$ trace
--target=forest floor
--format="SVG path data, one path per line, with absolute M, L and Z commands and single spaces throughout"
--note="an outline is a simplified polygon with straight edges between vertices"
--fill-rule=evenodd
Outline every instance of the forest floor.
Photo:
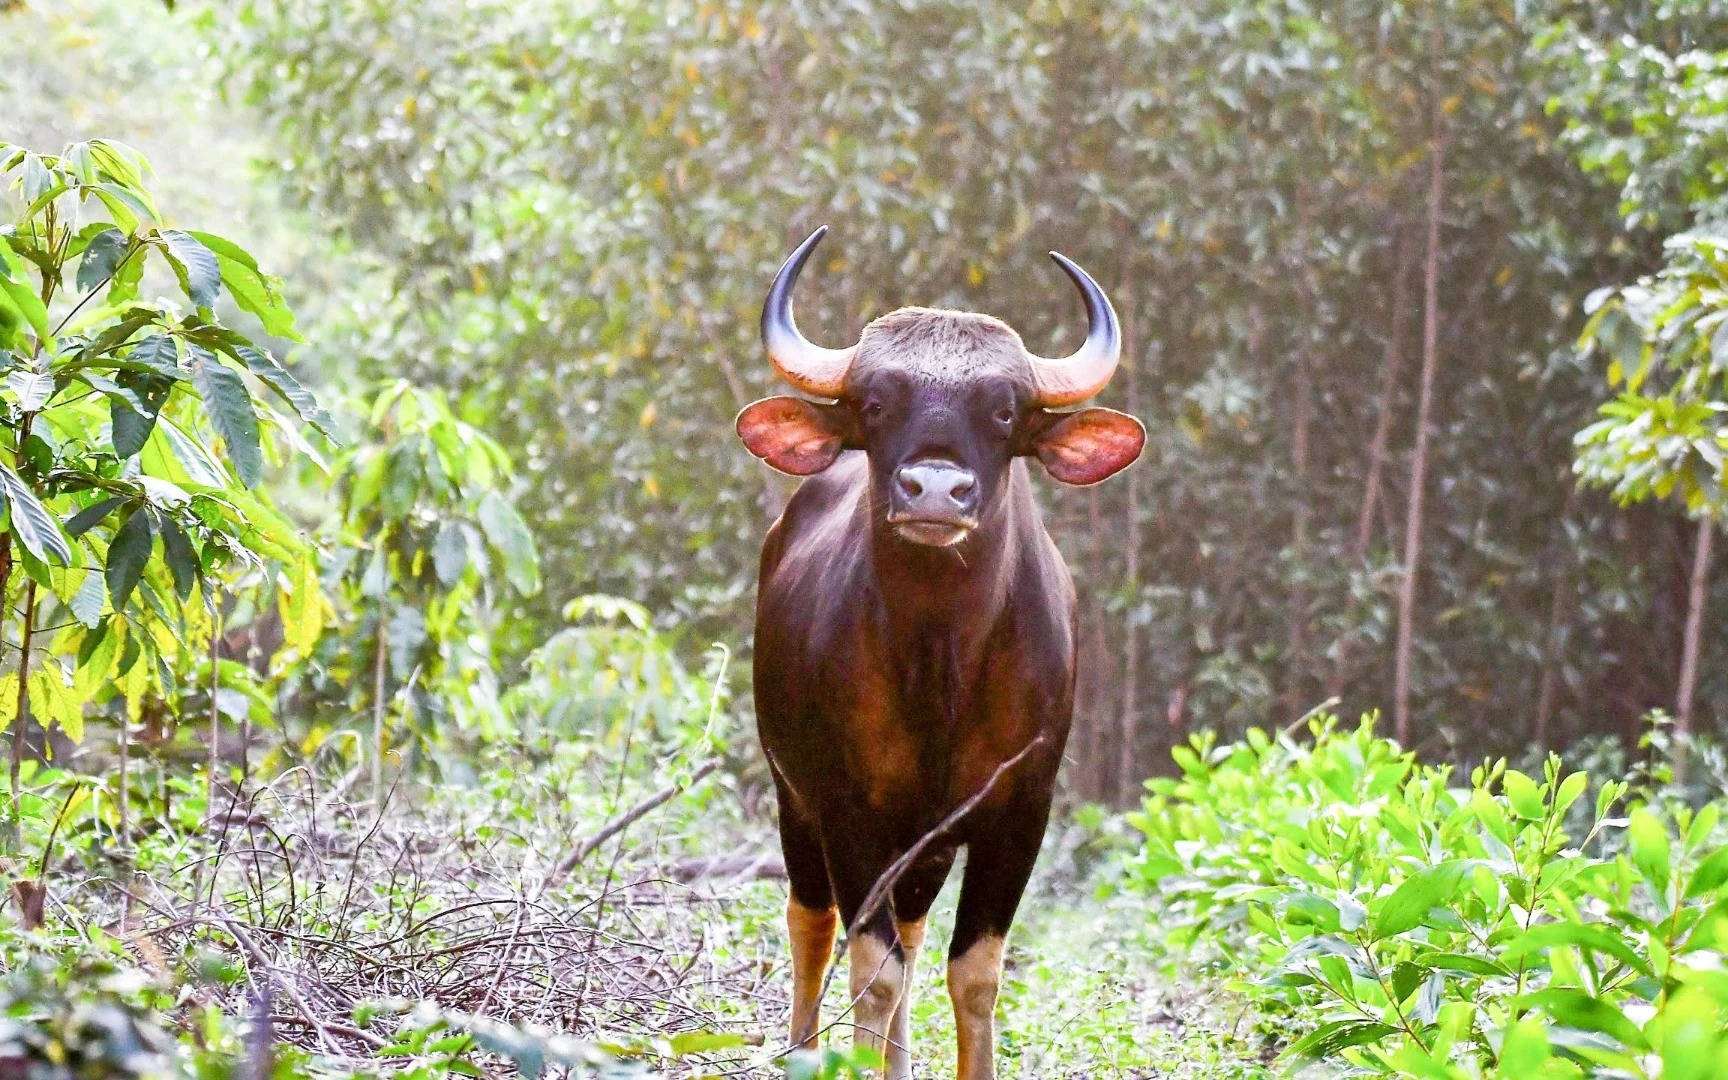
M 150 970 L 205 972 L 190 997 L 248 1017 L 261 1008 L 248 986 L 273 986 L 268 1006 L 277 1037 L 319 1058 L 368 1074 L 390 1059 L 417 1066 L 436 1058 L 439 1032 L 496 1026 L 486 1046 L 558 1058 L 574 1037 L 625 1051 L 669 1077 L 780 1077 L 790 982 L 784 932 L 785 881 L 776 877 L 772 825 L 747 814 L 723 772 L 654 807 L 570 866 L 572 853 L 633 802 L 620 786 L 607 798 L 573 771 L 499 769 L 469 785 L 404 783 L 386 795 L 384 812 L 350 792 L 364 781 L 316 786 L 301 769 L 202 815 L 201 800 L 183 799 L 176 823 L 139 842 L 129 889 L 69 853 L 59 875 L 50 874 L 51 926 L 89 936 L 102 926 Z M 1160 927 L 1142 901 L 1101 888 L 1114 862 L 1071 818 L 1056 827 L 1011 940 L 999 1016 L 999 1076 L 1008 1077 L 1269 1076 L 1268 1038 L 1254 1016 L 1160 944 Z M 959 879 L 957 872 L 932 912 L 932 949 L 916 974 L 913 1032 L 918 1077 L 952 1076 L 954 1034 L 941 963 Z M 824 1002 L 830 1044 L 846 1044 L 842 971 Z M 515 1075 L 501 1056 L 497 1075 Z

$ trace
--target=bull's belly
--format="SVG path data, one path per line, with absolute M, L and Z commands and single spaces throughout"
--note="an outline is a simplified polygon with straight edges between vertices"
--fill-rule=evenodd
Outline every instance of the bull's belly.
M 1028 760 L 998 776 L 998 769 L 1041 737 L 1040 730 L 1000 731 L 976 725 L 961 739 L 938 737 L 896 726 L 848 724 L 845 717 L 832 717 L 798 745 L 776 744 L 770 725 L 764 725 L 763 742 L 804 816 L 816 822 L 833 815 L 869 814 L 900 831 L 924 832 L 968 800 L 989 788 L 968 817 L 985 816 L 1034 771 L 1048 771 L 1043 755 L 1027 754 Z

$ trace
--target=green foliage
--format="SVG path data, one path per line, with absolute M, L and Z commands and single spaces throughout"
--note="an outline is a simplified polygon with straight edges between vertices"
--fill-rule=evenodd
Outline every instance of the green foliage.
M 1517 737 L 1498 723 L 1550 676 L 1559 696 L 1555 728 L 1606 729 L 1621 668 L 1656 671 L 1661 635 L 1648 632 L 1667 568 L 1640 524 L 1566 491 L 1571 437 L 1600 388 L 1570 357 L 1583 295 L 1643 268 L 1619 234 L 1614 192 L 1580 170 L 1547 107 L 1553 70 L 1534 49 L 1559 5 L 1178 2 L 825 4 L 760 2 L 421 4 L 255 0 L 220 22 L 238 78 L 275 137 L 283 189 L 391 273 L 394 296 L 355 322 L 325 324 L 318 350 L 345 379 L 358 355 L 384 372 L 451 387 L 525 467 L 522 507 L 543 542 L 550 589 L 527 609 L 552 628 L 560 605 L 587 592 L 630 597 L 705 637 L 743 634 L 757 543 L 786 489 L 736 449 L 730 424 L 740 406 L 773 390 L 755 328 L 763 287 L 795 239 L 825 220 L 837 230 L 798 298 L 805 329 L 831 346 L 851 340 L 864 320 L 906 302 L 1003 314 L 1041 351 L 1057 354 L 1079 329 L 1078 313 L 1042 253 L 1060 247 L 1103 281 L 1129 329 L 1128 362 L 1103 401 L 1145 417 L 1152 441 L 1136 475 L 1091 492 L 1041 491 L 1103 637 L 1086 670 L 1107 681 L 1124 648 L 1134 651 L 1142 751 L 1197 722 L 1240 727 L 1298 713 L 1336 679 L 1351 702 L 1384 700 L 1420 318 L 1390 337 L 1397 280 L 1419 310 L 1423 180 L 1435 97 L 1445 115 L 1447 167 L 1439 268 L 1442 353 L 1430 488 L 1446 495 L 1425 550 L 1415 692 L 1424 729 L 1459 739 Z M 1082 686 L 1081 774 L 1115 768 L 1119 694 Z M 1384 453 L 1364 445 L 1383 411 L 1394 420 Z M 1404 364 L 1379 400 L 1388 343 Z M 1371 489 L 1376 503 L 1358 551 L 1356 520 Z
M 0 555 L 0 611 L 22 601 L 22 666 L 0 678 L 0 715 L 9 723 L 23 713 L 79 742 L 91 707 L 121 701 L 131 722 L 140 719 L 146 697 L 177 713 L 216 630 L 218 589 L 267 587 L 303 594 L 317 590 L 310 550 L 298 532 L 256 490 L 274 434 L 296 442 L 294 426 L 265 400 L 272 391 L 297 410 L 317 411 L 264 347 L 221 321 L 214 307 L 224 295 L 277 330 L 291 333 L 291 321 L 275 280 L 262 273 L 247 252 L 221 238 L 166 228 L 143 181 L 149 166 L 119 142 L 94 140 L 70 145 L 59 156 L 0 146 L 0 166 L 21 209 L 0 231 L 0 369 L 4 369 L 0 486 L 8 511 L 6 541 Z M 150 268 L 166 271 L 192 308 L 168 299 L 144 300 Z M 45 655 L 33 657 L 42 617 L 66 614 Z M 14 788 L 26 725 L 14 725 Z M 281 375 L 250 381 L 257 366 Z M 250 676 L 236 667 L 229 677 L 244 683 Z
M 1624 289 L 1600 289 L 1588 299 L 1580 350 L 1606 360 L 1608 382 L 1618 395 L 1600 409 L 1602 418 L 1577 434 L 1578 471 L 1586 482 L 1608 487 L 1622 503 L 1676 497 L 1695 515 L 1722 515 L 1724 439 L 1720 415 L 1728 406 L 1722 380 L 1728 357 L 1728 333 L 1720 332 L 1728 312 L 1721 226 L 1728 214 L 1723 117 L 1728 116 L 1728 54 L 1701 47 L 1718 43 L 1728 15 L 1712 3 L 1660 7 L 1644 25 L 1595 24 L 1574 18 L 1558 23 L 1547 37 L 1546 50 L 1564 77 L 1549 107 L 1566 118 L 1565 136 L 1583 167 L 1619 184 L 1627 226 L 1676 233 L 1664 242 L 1665 266 Z
M 1628 792 L 1625 782 L 1607 781 L 1589 799 L 1591 780 L 1549 756 L 1538 777 L 1508 769 L 1504 760 L 1479 766 L 1460 787 L 1449 768 L 1423 765 L 1363 724 L 1353 732 L 1322 719 L 1309 727 L 1313 742 L 1253 733 L 1245 743 L 1221 747 L 1204 737 L 1179 751 L 1181 778 L 1153 781 L 1143 810 L 1131 819 L 1146 841 L 1129 868 L 1134 887 L 1158 894 L 1184 939 L 1219 951 L 1240 988 L 1273 1009 L 1288 1011 L 1300 1031 L 1283 1053 L 1292 1066 L 1325 1059 L 1353 1073 L 1432 1077 L 1713 1076 L 1728 1068 L 1728 1038 L 1719 1021 L 1728 993 L 1715 959 L 1728 939 L 1728 832 L 1721 825 L 1722 809 L 1634 803 L 1628 817 L 1609 816 Z
M 1625 389 L 1601 409 L 1602 418 L 1577 434 L 1578 470 L 1585 481 L 1609 487 L 1622 503 L 1676 496 L 1694 513 L 1720 517 L 1728 506 L 1728 480 L 1724 468 L 1728 437 L 1723 414 L 1728 412 L 1728 240 L 1710 231 L 1693 231 L 1668 240 L 1669 265 L 1636 285 L 1594 297 L 1595 311 L 1581 339 L 1586 352 L 1595 347 L 1607 355 L 1609 384 Z
M 727 654 L 717 646 L 714 664 L 702 679 L 694 676 L 677 655 L 673 638 L 654 629 L 643 606 L 618 598 L 591 596 L 576 599 L 565 607 L 564 617 L 572 624 L 554 634 L 528 657 L 526 678 L 511 688 L 503 699 L 503 713 L 514 724 L 508 735 L 522 744 L 544 750 L 571 745 L 617 750 L 627 739 L 640 738 L 649 746 L 717 747 L 714 723 L 717 711 L 726 701 Z
M 457 416 L 443 395 L 394 380 L 367 402 L 364 423 L 353 446 L 335 465 L 340 520 L 328 571 L 348 615 L 339 632 L 321 642 L 301 680 L 316 700 L 336 701 L 357 713 L 370 704 L 376 723 L 388 710 L 408 726 L 408 744 L 427 750 L 467 732 L 490 731 L 499 716 L 496 638 L 515 608 L 508 596 L 527 597 L 539 589 L 539 559 L 534 539 L 507 495 L 517 478 L 510 458 L 491 438 Z M 323 614 L 307 609 L 298 639 L 317 642 Z M 312 727 L 307 745 L 315 746 L 332 728 L 325 722 Z
M 71 1080 L 78 1077 L 152 1078 L 167 1074 L 172 1041 L 157 1019 L 136 1002 L 143 980 L 137 973 L 121 971 L 112 964 L 86 960 L 61 967 L 35 950 L 25 950 L 12 961 L 0 986 L 0 1066 L 11 1075 L 43 1080 Z

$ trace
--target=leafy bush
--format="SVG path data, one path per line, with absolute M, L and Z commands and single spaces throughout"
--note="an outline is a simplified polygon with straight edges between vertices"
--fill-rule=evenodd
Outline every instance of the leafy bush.
M 1284 1051 L 1291 1063 L 1324 1058 L 1358 1073 L 1432 1077 L 1717 1076 L 1728 1074 L 1728 983 L 1719 956 L 1728 944 L 1728 856 L 1719 804 L 1696 811 L 1635 802 L 1626 818 L 1609 816 L 1629 790 L 1622 780 L 1602 783 L 1591 807 L 1581 804 L 1592 782 L 1550 755 L 1539 778 L 1486 762 L 1460 786 L 1450 768 L 1424 765 L 1374 732 L 1371 719 L 1349 732 L 1329 719 L 1311 723 L 1312 745 L 1256 731 L 1244 743 L 1221 747 L 1204 735 L 1176 751 L 1181 777 L 1153 782 L 1142 810 L 1131 819 L 1146 841 L 1129 866 L 1133 885 L 1159 897 L 1182 940 L 1211 946 L 1240 988 L 1269 1008 L 1288 1014 L 1304 1033 Z
M 225 324 L 219 306 L 256 321 L 263 337 L 295 339 L 294 322 L 277 286 L 246 251 L 218 235 L 168 228 L 145 185 L 149 165 L 121 143 L 90 139 L 51 156 L 0 143 L 0 176 L 17 196 L 18 212 L 0 227 L 0 495 L 7 515 L 0 547 L 0 636 L 19 610 L 18 667 L 0 677 L 0 726 L 12 727 L 12 817 L 19 828 L 19 781 L 32 719 L 75 744 L 83 741 L 86 713 L 96 706 L 118 714 L 121 743 L 149 711 L 153 735 L 172 728 L 193 693 L 208 687 L 215 724 L 224 703 L 245 712 L 247 673 L 208 664 L 227 601 L 244 589 L 256 608 L 281 603 L 289 648 L 303 651 L 317 635 L 322 602 L 311 547 L 257 489 L 275 444 L 302 447 L 301 423 L 328 432 L 331 419 L 265 345 Z M 178 300 L 154 291 L 177 286 Z
M 699 678 L 679 659 L 673 638 L 654 629 L 650 613 L 643 606 L 621 598 L 589 594 L 566 604 L 563 615 L 572 624 L 552 635 L 527 658 L 527 678 L 510 689 L 503 700 L 504 712 L 514 726 L 509 735 L 539 750 L 578 740 L 585 745 L 616 746 L 633 734 L 659 747 L 712 746 L 714 713 L 724 699 L 728 655 L 718 646 L 711 653 L 715 663 Z

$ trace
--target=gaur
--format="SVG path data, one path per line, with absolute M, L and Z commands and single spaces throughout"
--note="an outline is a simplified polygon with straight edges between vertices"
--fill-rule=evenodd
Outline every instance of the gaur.
M 827 349 L 805 340 L 792 317 L 793 286 L 827 227 L 807 238 L 784 263 L 767 295 L 761 321 L 765 349 L 781 379 L 821 402 L 783 395 L 749 404 L 735 425 L 748 450 L 782 472 L 806 477 L 763 542 L 755 629 L 754 690 L 760 738 L 773 774 L 790 896 L 787 914 L 793 965 L 791 1041 L 814 1046 L 821 995 L 838 925 L 848 928 L 851 1023 L 860 1042 L 883 1052 L 889 1078 L 910 1078 L 908 989 L 929 909 L 962 846 L 967 852 L 946 976 L 958 1031 L 958 1077 L 979 1080 L 994 1076 L 994 1018 L 1006 936 L 1039 851 L 1072 712 L 1076 661 L 1076 605 L 1072 580 L 1034 502 L 1028 456 L 1063 484 L 1093 485 L 1131 464 L 1144 448 L 1145 430 L 1134 417 L 1100 407 L 1063 412 L 1101 392 L 1117 367 L 1122 340 L 1116 314 L 1100 287 L 1072 261 L 1050 253 L 1081 294 L 1090 323 L 1085 343 L 1063 360 L 1034 356 L 1010 325 L 981 313 L 903 307 L 872 321 L 850 349 Z M 982 790 L 983 796 L 912 861 L 874 912 L 859 912 L 867 895 L 891 864 Z

